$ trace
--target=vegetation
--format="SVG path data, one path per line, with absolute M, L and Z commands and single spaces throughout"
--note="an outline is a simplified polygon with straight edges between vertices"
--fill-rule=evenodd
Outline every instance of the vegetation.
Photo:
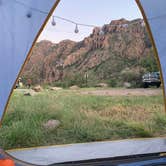
M 10 102 L 10 104 L 1 129 L 0 130 L 0 145 L 6 149 L 37 146 L 45 145 L 60 144 L 75 143 L 95 141 L 111 140 L 120 139 L 140 137 L 151 137 L 162 136 L 166 134 L 166 118 L 164 114 L 164 109 L 162 96 L 132 97 L 122 97 L 98 96 L 84 95 L 79 92 L 85 91 L 85 89 L 76 91 L 64 90 L 57 91 L 57 92 L 46 90 L 34 96 L 24 96 L 21 91 L 15 91 Z M 60 121 L 61 123 L 59 127 L 51 131 L 43 128 L 43 123 L 44 123 L 51 119 L 55 119 Z
M 51 83 L 51 86 L 56 86 L 66 88 L 68 88 L 72 86 L 76 85 L 82 88 L 85 87 L 87 87 L 88 86 L 87 81 L 87 77 L 86 79 L 85 74 L 81 73 L 77 72 L 79 73 L 73 74 L 75 75 L 70 75 L 65 78 L 62 80 L 61 80 Z
M 146 69 L 146 71 L 151 72 L 158 71 L 158 68 L 155 58 L 151 56 L 148 56 L 140 60 L 140 65 Z
M 117 55 L 112 56 L 111 58 L 106 61 L 105 61 L 91 69 L 90 69 L 86 72 L 81 72 L 77 71 L 76 73 L 68 73 L 66 77 L 56 82 L 51 83 L 51 85 L 58 86 L 65 88 L 67 88 L 71 86 L 76 85 L 80 87 L 94 87 L 98 84 L 102 82 L 103 83 L 107 83 L 109 87 L 123 87 L 126 82 L 130 84 L 132 88 L 137 88 L 142 87 L 142 77 L 145 73 L 159 71 L 155 58 L 155 57 L 152 56 L 153 52 L 151 50 L 149 55 L 146 56 L 139 59 L 135 58 L 127 59 L 129 58 L 120 57 Z M 85 77 L 87 73 L 88 77 Z

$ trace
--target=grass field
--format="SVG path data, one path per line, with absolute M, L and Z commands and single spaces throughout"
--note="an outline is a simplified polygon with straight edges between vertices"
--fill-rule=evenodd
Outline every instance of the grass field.
M 161 95 L 153 96 L 129 96 L 131 97 L 123 96 L 106 96 L 84 95 L 76 91 L 66 90 L 54 91 L 44 90 L 44 91 L 34 96 L 24 96 L 22 92 L 14 92 L 8 108 L 7 113 L 3 122 L 3 126 L 0 130 L 0 145 L 6 149 L 16 148 L 59 144 L 78 143 L 83 142 L 98 141 L 132 138 L 166 136 L 166 120 L 163 103 L 163 99 Z M 47 130 L 43 128 L 43 124 L 51 119 L 58 119 L 61 123 L 59 127 L 53 130 Z

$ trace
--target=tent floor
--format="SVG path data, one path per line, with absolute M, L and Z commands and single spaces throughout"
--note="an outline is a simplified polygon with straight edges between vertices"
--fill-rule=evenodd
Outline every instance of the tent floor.
M 34 164 L 41 165 L 48 165 L 58 163 L 68 162 L 75 161 L 80 161 L 96 159 L 102 159 L 115 157 L 137 155 L 142 154 L 157 153 L 166 152 L 166 138 L 151 138 L 147 139 L 136 139 L 126 140 L 116 141 L 96 142 L 90 143 L 74 144 L 55 146 L 43 147 L 31 148 L 16 150 L 9 150 L 8 153 L 18 159 L 27 162 Z

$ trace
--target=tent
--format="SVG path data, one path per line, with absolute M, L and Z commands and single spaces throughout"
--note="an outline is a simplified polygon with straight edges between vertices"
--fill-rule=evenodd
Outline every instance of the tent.
M 0 69 L 0 108 L 0 121 L 2 126 L 3 119 L 10 97 L 20 73 L 30 57 L 33 47 L 36 41 L 54 10 L 58 4 L 60 0 L 14 0 L 0 0 L 0 18 L 3 23 L 0 27 Z M 165 162 L 165 158 L 160 158 L 160 153 L 166 151 L 166 142 L 164 138 L 160 138 L 162 139 L 134 140 L 115 142 L 99 143 L 75 145 L 68 145 L 69 151 L 63 147 L 56 148 L 54 147 L 48 147 L 37 149 L 27 149 L 15 152 L 10 151 L 9 153 L 20 159 L 15 159 L 8 154 L 2 151 L 0 156 L 1 158 L 6 157 L 13 159 L 18 165 L 28 165 L 27 162 L 31 163 L 43 165 L 43 161 L 45 161 L 45 165 L 57 162 L 69 162 L 68 165 L 74 165 L 74 163 L 69 163 L 74 160 L 89 160 L 121 156 L 126 156 L 147 154 L 152 153 L 157 155 L 151 157 L 151 163 L 154 159 L 156 163 Z M 166 0 L 160 0 L 154 1 L 150 0 L 136 0 L 137 3 L 141 11 L 149 33 L 160 69 L 163 87 L 164 101 L 166 96 L 165 90 L 166 86 L 166 12 Z M 39 156 L 37 161 L 32 161 L 28 158 L 28 154 L 35 154 Z M 59 154 L 65 160 L 58 160 L 55 156 Z M 107 153 L 108 147 L 112 147 L 113 151 Z M 88 147 L 94 146 L 93 153 Z M 114 152 L 115 146 L 120 148 L 115 151 Z M 138 151 L 138 147 L 143 150 Z M 119 161 L 123 159 L 118 159 L 115 161 Z M 101 147 L 104 153 L 101 152 Z M 50 154 L 51 158 L 48 158 Z M 47 159 L 44 157 L 47 156 Z

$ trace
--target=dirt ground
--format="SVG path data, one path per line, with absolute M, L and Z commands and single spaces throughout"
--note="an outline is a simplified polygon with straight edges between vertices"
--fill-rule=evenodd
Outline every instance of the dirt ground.
M 106 96 L 149 96 L 162 95 L 162 89 L 145 89 L 141 88 L 143 89 L 139 88 L 141 89 L 112 89 L 96 90 L 86 90 L 80 93 L 83 94 L 95 95 Z
M 149 96 L 162 95 L 163 93 L 162 88 L 155 89 L 151 88 L 143 89 L 145 88 L 131 89 L 116 88 L 112 89 L 108 88 L 109 89 L 86 89 L 80 90 L 82 89 L 75 90 L 71 90 L 71 91 L 82 94 L 89 95 L 106 96 Z M 15 91 L 19 92 L 23 92 L 24 93 L 30 90 L 28 89 L 16 89 Z

